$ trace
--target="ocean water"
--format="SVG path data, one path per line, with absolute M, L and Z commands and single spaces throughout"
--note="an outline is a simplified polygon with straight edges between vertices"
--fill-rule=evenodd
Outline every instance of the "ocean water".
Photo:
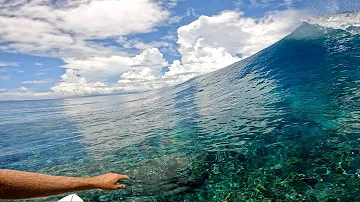
M 38 172 L 56 175 L 89 176 L 111 172 L 126 174 L 131 177 L 126 189 L 112 192 L 105 192 L 97 190 L 77 193 L 85 201 L 229 201 L 360 201 L 360 41 L 358 21 L 360 14 L 356 12 L 324 17 L 306 23 L 281 41 L 251 57 L 212 73 L 195 78 L 177 86 L 148 93 L 90 97 L 55 100 L 0 102 L 0 168 L 4 168 Z M 41 201 L 56 201 L 63 196 L 58 196 Z

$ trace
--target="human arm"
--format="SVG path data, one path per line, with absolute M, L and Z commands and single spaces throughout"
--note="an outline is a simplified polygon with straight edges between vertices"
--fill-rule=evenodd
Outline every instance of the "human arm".
M 126 180 L 130 178 L 125 175 L 110 173 L 98 176 L 86 178 L 70 177 L 60 176 L 56 176 L 41 174 L 20 171 L 8 170 L 0 170 L 0 199 L 24 199 L 44 197 L 62 194 L 70 192 L 74 192 L 94 189 L 111 190 L 122 189 L 126 186 L 122 184 L 115 184 L 120 180 Z

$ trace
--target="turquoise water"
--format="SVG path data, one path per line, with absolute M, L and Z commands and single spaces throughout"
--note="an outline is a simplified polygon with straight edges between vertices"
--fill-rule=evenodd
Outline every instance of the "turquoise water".
M 91 97 L 57 100 L 0 102 L 0 156 L 1 168 L 6 168 L 69 176 L 90 176 L 111 172 L 126 174 L 133 179 L 127 183 L 127 189 L 113 192 L 91 191 L 77 193 L 85 201 L 293 201 L 360 201 L 360 93 L 360 37 L 356 26 L 350 26 L 345 29 L 335 29 L 304 23 L 299 29 L 278 43 L 251 57 L 215 72 L 195 78 L 177 86 L 158 91 L 136 94 Z M 62 197 L 55 197 L 42 201 L 54 201 Z

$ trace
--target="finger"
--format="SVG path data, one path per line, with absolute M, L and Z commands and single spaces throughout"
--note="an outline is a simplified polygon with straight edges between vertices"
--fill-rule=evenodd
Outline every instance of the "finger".
M 118 184 L 117 186 L 116 184 L 116 189 L 124 189 L 125 187 L 125 185 L 123 184 Z
M 127 175 L 123 175 L 119 174 L 118 177 L 119 180 L 129 180 L 130 179 Z

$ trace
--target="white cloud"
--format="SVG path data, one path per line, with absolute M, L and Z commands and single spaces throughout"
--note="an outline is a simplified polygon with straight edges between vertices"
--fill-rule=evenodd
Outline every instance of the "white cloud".
M 36 99 L 40 99 L 59 98 L 63 96 L 63 95 L 58 94 L 51 92 L 33 92 L 28 89 L 25 87 L 21 86 L 20 88 L 14 89 L 0 89 L 0 100 L 17 100 Z
M 104 38 L 114 36 L 125 35 L 137 33 L 144 33 L 152 31 L 155 26 L 169 16 L 169 11 L 164 10 L 155 3 L 148 0 L 134 0 L 130 1 L 126 0 L 111 0 L 107 1 L 92 1 L 87 4 L 82 4 L 77 7 L 58 11 L 58 16 L 65 22 L 61 25 L 67 30 L 69 30 L 82 35 L 88 38 Z
M 146 43 L 141 42 L 134 44 L 134 47 L 138 49 L 142 49 L 143 50 L 153 48 L 168 47 L 171 45 L 167 42 L 163 41 L 153 41 L 149 43 Z
M 170 71 L 161 76 L 152 75 L 149 69 L 145 68 L 135 71 L 128 72 L 122 75 L 118 83 L 122 89 L 131 90 L 150 89 L 172 85 L 185 81 L 195 76 L 213 71 L 222 68 L 242 59 L 250 56 L 276 42 L 290 33 L 301 24 L 300 18 L 308 16 L 305 13 L 293 10 L 288 10 L 284 11 L 279 11 L 271 13 L 265 17 L 259 19 L 246 17 L 243 17 L 243 13 L 236 11 L 225 11 L 217 15 L 211 16 L 203 16 L 188 25 L 183 26 L 178 29 L 178 37 L 179 51 L 182 57 L 181 61 L 175 60 L 169 67 Z
M 51 79 L 44 79 L 42 80 L 36 80 L 24 81 L 20 83 L 22 84 L 46 84 L 51 83 L 54 81 Z
M 181 61 L 176 60 L 168 66 L 170 71 L 161 76 L 160 68 L 166 66 L 167 62 L 163 58 L 163 56 L 157 48 L 147 49 L 137 56 L 131 57 L 114 56 L 108 57 L 94 57 L 83 60 L 69 59 L 64 67 L 68 69 L 67 74 L 73 75 L 63 77 L 62 82 L 51 89 L 58 92 L 106 93 L 121 90 L 131 91 L 148 90 L 176 84 L 189 79 L 195 76 L 216 70 L 224 67 L 251 55 L 265 48 L 279 40 L 291 32 L 301 23 L 299 19 L 305 15 L 301 12 L 292 10 L 274 12 L 263 18 L 258 19 L 254 18 L 243 17 L 243 13 L 235 11 L 226 11 L 214 16 L 202 16 L 195 21 L 178 29 L 178 43 L 180 47 L 179 51 L 182 56 Z M 119 75 L 120 78 L 117 84 L 96 83 L 96 79 L 109 77 L 111 75 Z M 136 42 L 129 40 L 125 37 L 120 37 L 118 42 L 133 47 Z
M 14 62 L 4 62 L 0 61 L 0 67 L 17 67 L 20 65 L 18 63 Z
M 279 11 L 271 13 L 267 16 L 259 19 L 244 17 L 243 13 L 235 11 L 226 11 L 214 16 L 202 16 L 191 24 L 178 28 L 178 43 L 180 46 L 179 52 L 181 53 L 182 57 L 181 63 L 177 60 L 168 68 L 171 70 L 164 75 L 177 75 L 175 74 L 190 72 L 198 74 L 205 73 L 224 67 L 251 55 L 267 47 L 276 42 L 290 33 L 302 22 L 299 20 L 307 15 L 299 11 L 289 10 L 285 11 Z
M 130 40 L 123 36 L 120 36 L 117 41 L 117 42 L 125 48 L 135 48 L 140 50 L 144 50 L 154 48 L 167 47 L 171 46 L 169 45 L 171 44 L 165 41 L 153 41 L 149 43 L 145 43 L 138 39 L 130 39 Z
M 145 67 L 140 70 L 127 72 L 122 75 L 120 80 L 118 81 L 119 85 L 119 89 L 127 91 L 136 91 L 149 90 L 159 88 L 164 86 L 164 82 L 159 79 L 152 74 L 152 69 L 148 67 Z
M 17 6 L 22 5 L 28 2 L 26 1 L 28 0 L 14 0 L 10 1 L 6 0 L 0 0 L 0 8 L 3 8 Z
M 0 61 L 0 73 L 3 73 L 14 72 L 14 71 L 18 73 L 23 73 L 24 71 L 20 69 L 14 68 L 15 67 L 19 67 L 19 63 L 15 62 L 4 62 Z M 10 79 L 10 76 L 8 75 L 0 74 L 0 80 L 1 80 L 5 81 Z
M 37 66 L 43 66 L 43 64 L 42 63 L 38 63 L 38 62 L 34 64 Z
M 24 93 L 25 94 L 30 93 L 30 90 L 25 87 L 21 86 L 21 87 L 17 89 L 18 93 Z
M 19 64 L 14 62 L 0 62 L 0 73 L 7 73 L 11 72 L 24 73 L 24 70 L 16 68 L 13 67 L 19 67 Z M 0 80 L 7 80 L 11 77 L 10 76 L 6 75 L 0 75 Z
M 233 3 L 236 6 L 234 7 L 240 8 L 244 6 L 247 6 L 247 8 L 259 8 L 273 7 L 277 8 L 281 7 L 285 7 L 283 6 L 290 8 L 293 4 L 295 2 L 299 2 L 304 0 L 246 0 L 248 1 L 240 0 L 234 0 Z
M 64 60 L 66 64 L 62 67 L 69 69 L 77 70 L 77 74 L 78 74 L 90 80 L 94 80 L 104 78 L 111 76 L 119 76 L 125 72 L 139 69 L 143 67 L 150 67 L 155 75 L 159 75 L 161 68 L 167 65 L 167 62 L 163 58 L 162 53 L 156 48 L 144 50 L 141 54 L 131 57 L 118 56 L 100 57 L 93 57 L 85 59 L 66 59 Z
M 122 55 L 128 54 L 113 46 L 106 47 L 101 44 L 90 41 L 89 39 L 98 39 L 138 33 L 144 33 L 152 31 L 169 17 L 170 13 L 159 5 L 155 1 L 145 0 L 136 0 L 132 1 L 122 0 L 116 0 L 102 1 L 98 0 L 86 1 L 81 1 L 58 3 L 54 5 L 42 0 L 32 0 L 27 3 L 19 2 L 16 4 L 6 1 L 0 11 L 0 42 L 5 42 L 4 45 L 0 45 L 0 50 L 58 57 L 88 57 L 92 55 L 109 55 L 113 54 Z M 16 6 L 9 6 L 13 4 Z
M 109 93 L 115 90 L 114 88 L 110 87 L 109 87 L 105 84 L 101 82 L 88 82 L 85 77 L 80 77 L 77 73 L 77 72 L 71 69 L 67 69 L 66 74 L 62 75 L 61 80 L 62 81 L 50 89 L 55 92 L 60 94 L 69 96 L 73 95 L 90 94 L 100 94 Z
M 196 13 L 195 9 L 193 8 L 188 8 L 186 12 L 186 16 L 187 16 L 190 17 L 188 16 L 200 17 L 200 15 Z
M 169 32 L 169 33 L 161 38 L 164 40 L 173 41 L 177 41 L 178 37 L 177 39 L 177 33 L 175 32 Z
M 184 2 L 187 0 L 168 0 L 165 4 L 168 6 L 166 7 L 173 8 L 177 6 L 179 2 Z
M 145 50 L 140 54 L 133 57 L 112 56 L 110 57 L 95 57 L 82 60 L 72 59 L 64 60 L 68 63 L 63 67 L 67 68 L 66 73 L 61 78 L 61 82 L 52 88 L 50 89 L 56 92 L 62 92 L 68 94 L 76 94 L 107 93 L 118 90 L 125 89 L 118 85 L 110 85 L 97 81 L 101 78 L 106 78 L 110 76 L 123 75 L 125 79 L 131 79 L 131 76 L 136 77 L 135 74 L 142 73 L 144 68 L 146 68 L 146 74 L 141 74 L 144 76 L 151 74 L 153 77 L 161 75 L 161 68 L 168 65 L 163 56 L 157 48 L 154 48 Z
M 68 95 L 100 93 L 108 93 L 120 90 L 147 90 L 176 84 L 198 75 L 217 70 L 249 56 L 274 43 L 295 29 L 299 24 L 303 13 L 295 10 L 278 11 L 271 13 L 262 18 L 253 18 L 245 17 L 240 11 L 225 11 L 215 16 L 201 16 L 193 22 L 178 29 L 176 37 L 171 33 L 160 40 L 146 43 L 133 36 L 132 34 L 152 32 L 159 26 L 174 21 L 177 17 L 172 17 L 167 9 L 176 5 L 179 0 L 171 0 L 166 3 L 160 1 L 142 0 L 111 0 L 107 1 L 90 0 L 63 1 L 52 4 L 44 0 L 37 0 L 23 1 L 17 0 L 12 2 L 13 6 L 9 6 L 11 1 L 4 2 L 0 10 L 0 51 L 9 51 L 59 57 L 64 60 L 66 72 L 61 78 L 60 82 L 50 89 L 57 95 L 62 94 Z M 170 41 L 177 38 L 181 60 L 175 60 L 169 65 L 160 51 L 170 51 L 175 48 Z M 123 48 L 101 44 L 92 39 L 107 39 L 116 39 Z M 114 76 L 120 78 L 116 84 L 108 84 L 107 79 Z M 26 84 L 44 83 L 43 80 L 23 81 Z M 136 55 L 127 53 L 130 49 L 143 51 Z M 186 14 L 196 17 L 197 13 L 190 8 Z M 166 66 L 171 70 L 163 75 L 160 70 Z M 284 0 L 284 2 L 290 4 L 290 0 Z M 259 3 L 259 1 L 251 0 L 251 2 Z M 32 95 L 36 95 L 28 91 Z
M 157 26 L 163 25 L 170 17 L 170 13 L 159 1 L 145 0 L 110 0 L 106 1 L 98 0 L 82 0 L 57 2 L 53 4 L 43 0 L 18 1 L 20 0 L 2 2 L 0 12 L 0 51 L 17 52 L 39 55 L 61 57 L 65 63 L 66 73 L 61 77 L 61 82 L 51 89 L 55 92 L 64 92 L 73 94 L 96 93 L 107 93 L 114 89 L 107 86 L 103 81 L 112 76 L 118 76 L 129 71 L 136 71 L 144 67 L 149 67 L 154 75 L 160 75 L 160 69 L 168 64 L 157 48 L 170 46 L 166 41 L 155 41 L 148 43 L 137 41 L 131 44 L 134 48 L 142 50 L 141 54 L 135 55 L 124 52 L 122 48 L 102 44 L 91 39 L 99 39 L 112 38 L 139 33 L 147 33 L 155 30 Z M 23 84 L 38 84 L 49 83 L 49 80 L 22 81 Z M 170 1 L 174 6 L 178 1 Z M 2 76 L 2 80 L 10 78 Z M 40 62 L 34 65 L 42 65 Z

